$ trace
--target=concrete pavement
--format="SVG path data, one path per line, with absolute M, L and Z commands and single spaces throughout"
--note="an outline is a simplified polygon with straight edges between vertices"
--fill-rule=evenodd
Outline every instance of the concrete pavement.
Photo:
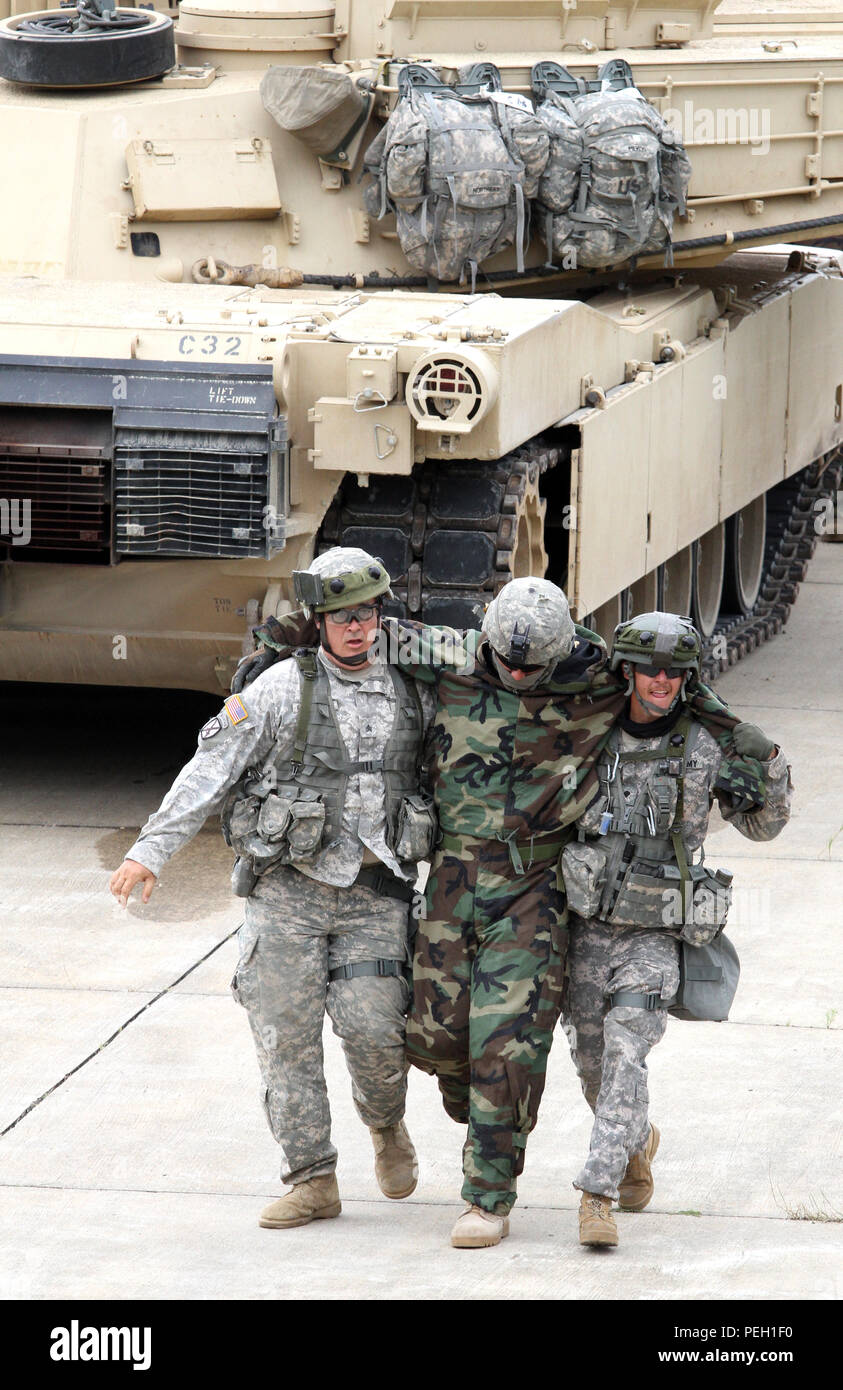
M 587 1252 L 576 1243 L 576 1194 L 569 1184 L 586 1151 L 590 1122 L 560 1033 L 554 1046 L 539 1127 L 531 1138 L 510 1238 L 494 1250 L 452 1251 L 447 1240 L 459 1204 L 461 1131 L 445 1117 L 432 1080 L 412 1072 L 407 1119 L 420 1153 L 421 1181 L 411 1200 L 390 1203 L 376 1190 L 368 1135 L 355 1114 L 339 1045 L 326 1026 L 325 1047 L 343 1206 L 341 1219 L 287 1232 L 260 1231 L 255 1221 L 263 1202 L 280 1192 L 277 1154 L 258 1103 L 257 1068 L 245 1017 L 228 996 L 241 905 L 228 893 L 229 852 L 210 826 L 166 868 L 151 904 L 122 911 L 106 894 L 107 877 L 191 750 L 209 702 L 183 696 L 0 688 L 6 728 L 17 730 L 0 785 L 0 888 L 5 911 L 0 947 L 0 1044 L 5 1062 L 0 1089 L 0 1196 L 0 1296 L 7 1298 L 215 1298 L 834 1299 L 842 1293 L 843 1201 L 839 1097 L 843 1060 L 843 995 L 838 945 L 843 852 L 843 662 L 843 545 L 821 545 L 785 633 L 727 674 L 717 687 L 736 709 L 782 743 L 794 768 L 794 821 L 776 842 L 756 846 L 722 824 L 708 841 L 708 859 L 734 867 L 738 892 L 732 934 L 741 954 L 744 976 L 729 1024 L 672 1023 L 650 1063 L 652 1111 L 663 1132 L 654 1201 L 643 1214 L 618 1214 L 621 1244 L 614 1252 Z

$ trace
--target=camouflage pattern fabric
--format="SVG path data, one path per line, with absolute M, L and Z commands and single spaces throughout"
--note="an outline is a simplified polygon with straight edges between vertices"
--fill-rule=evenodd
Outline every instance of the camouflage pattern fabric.
M 684 781 L 683 813 L 679 824 L 687 850 L 694 851 L 702 845 L 707 833 L 712 797 L 717 798 L 721 815 L 747 838 L 754 841 L 775 839 L 789 820 L 792 797 L 792 785 L 786 760 L 781 750 L 765 766 L 766 795 L 764 807 L 752 813 L 736 812 L 717 783 L 724 760 L 722 746 L 703 727 L 698 734 L 687 764 Z M 619 766 L 625 801 L 634 805 L 642 790 L 655 775 L 655 764 L 647 762 L 627 762 Z M 620 729 L 612 736 L 607 751 L 611 753 L 616 743 L 627 751 L 648 751 L 659 747 L 662 738 L 638 738 Z M 598 798 L 581 817 L 577 826 L 591 834 L 597 834 L 604 806 L 602 798 Z M 676 793 L 674 788 L 670 820 L 675 819 Z
M 684 198 L 690 176 L 690 162 L 678 138 L 658 112 L 634 88 L 576 96 L 571 102 L 558 98 L 555 103 L 545 101 L 537 114 L 549 125 L 555 157 L 552 179 L 549 184 L 547 170 L 540 192 L 539 227 L 553 261 L 573 259 L 572 264 L 582 267 L 604 267 L 657 251 L 669 242 L 675 212 L 684 210 Z M 565 114 L 576 120 L 583 143 L 576 191 L 566 209 L 561 201 L 571 186 L 576 143 L 573 133 L 565 129 Z
M 426 913 L 420 923 L 415 945 L 413 1005 L 407 1024 L 408 1056 L 415 1066 L 437 1076 L 446 1112 L 457 1122 L 470 1126 L 463 1154 L 463 1199 L 488 1211 L 508 1212 L 516 1198 L 516 1176 L 522 1171 L 528 1134 L 535 1125 L 545 1079 L 547 1057 L 561 1003 L 567 934 L 564 922 L 564 897 L 557 885 L 555 862 L 559 848 L 535 845 L 533 866 L 524 847 L 524 875 L 515 877 L 506 845 L 464 837 L 452 842 L 447 836 L 432 864 L 427 887 Z
M 548 154 L 549 138 L 534 114 L 486 96 L 459 97 L 414 89 L 396 105 L 385 127 L 365 155 L 365 168 L 375 177 L 366 197 L 367 210 L 376 218 L 394 210 L 400 244 L 409 263 L 442 281 L 454 281 L 515 241 L 521 265 L 527 232 L 527 200 L 534 195 Z
M 564 1026 L 583 1091 L 595 1116 L 588 1157 L 573 1187 L 615 1199 L 630 1156 L 644 1147 L 649 1131 L 646 1055 L 664 1034 L 667 1024 L 667 1011 L 624 1006 L 610 1008 L 608 995 L 616 991 L 656 992 L 666 999 L 673 997 L 679 985 L 679 943 L 670 933 L 629 928 L 614 928 L 570 914 L 571 935 L 564 1009 Z
M 599 918 L 585 919 L 571 911 L 564 1026 L 584 1093 L 595 1115 L 588 1160 L 573 1186 L 615 1198 L 629 1155 L 642 1149 L 648 1135 L 646 1063 L 647 1052 L 664 1036 L 667 1013 L 628 1006 L 609 1009 L 608 995 L 621 989 L 645 993 L 657 990 L 663 998 L 672 998 L 678 986 L 679 935 L 692 941 L 694 928 L 671 927 L 676 918 L 666 913 L 666 925 L 653 931 L 637 926 L 612 926 Z M 762 841 L 774 838 L 789 820 L 792 792 L 789 766 L 781 749 L 764 765 L 767 785 L 766 805 L 752 813 L 735 812 L 728 797 L 715 786 L 724 760 L 722 745 L 703 728 L 698 730 L 686 764 L 682 814 L 679 824 L 688 851 L 697 850 L 705 841 L 713 795 L 719 799 L 721 814 L 749 840 Z M 649 782 L 659 774 L 657 761 L 619 764 L 624 800 L 634 805 Z M 615 745 L 635 752 L 659 748 L 663 737 L 639 738 L 621 729 L 613 734 L 604 757 L 612 762 Z M 577 827 L 596 835 L 605 805 L 602 796 L 581 816 Z M 677 806 L 675 792 L 670 817 L 675 818 Z M 600 838 L 590 843 L 599 848 Z
M 300 693 L 299 672 L 293 660 L 277 661 L 236 697 L 231 697 L 201 731 L 197 753 L 179 774 L 157 812 L 150 817 L 127 856 L 158 874 L 166 860 L 193 837 L 208 816 L 220 811 L 227 794 L 249 767 L 268 768 L 293 752 Z M 299 869 L 301 873 L 324 883 L 348 887 L 357 876 L 367 849 L 398 877 L 409 878 L 387 845 L 384 782 L 381 772 L 352 774 L 348 781 L 340 836 Z M 386 663 L 379 661 L 352 673 L 342 672 L 320 653 L 317 658 L 327 675 L 340 732 L 351 760 L 381 759 L 394 722 L 397 696 Z M 434 701 L 431 690 L 419 686 L 426 725 L 431 717 Z
M 232 984 L 233 997 L 247 1010 L 261 1070 L 264 1107 L 269 1125 L 284 1154 L 282 1181 L 295 1184 L 335 1171 L 337 1152 L 331 1141 L 330 1112 L 323 1068 L 322 1028 L 326 1009 L 345 1052 L 356 1109 L 366 1126 L 381 1128 L 397 1123 L 404 1114 L 407 1066 L 404 1047 L 404 1024 L 409 990 L 404 978 L 362 976 L 328 983 L 328 972 L 337 966 L 376 959 L 408 961 L 408 905 L 361 887 L 340 889 L 308 879 L 294 868 L 276 868 L 264 875 L 245 905 L 246 919 L 239 935 L 240 957 Z

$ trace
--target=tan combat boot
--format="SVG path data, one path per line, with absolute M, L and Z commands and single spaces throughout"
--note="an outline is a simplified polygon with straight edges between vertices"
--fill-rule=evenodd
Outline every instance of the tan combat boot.
M 618 1246 L 618 1234 L 614 1218 L 611 1211 L 612 1199 L 604 1195 L 582 1192 L 579 1214 L 579 1238 L 581 1244 L 592 1246 Z
M 331 1173 L 295 1185 L 291 1191 L 265 1208 L 260 1216 L 259 1225 L 266 1228 L 288 1228 L 302 1226 L 314 1220 L 338 1217 L 342 1209 L 335 1173 Z
M 456 1222 L 451 1233 L 451 1245 L 456 1248 L 482 1248 L 496 1245 L 509 1234 L 509 1220 L 508 1216 L 488 1212 L 472 1204 Z
M 375 1154 L 375 1172 L 379 1187 L 386 1197 L 397 1200 L 408 1196 L 416 1189 L 418 1178 L 418 1169 L 415 1151 L 404 1122 L 400 1122 L 387 1128 L 370 1130 Z
M 619 1205 L 624 1211 L 642 1211 L 651 1200 L 654 1190 L 654 1183 L 650 1165 L 659 1147 L 660 1134 L 657 1128 L 651 1124 L 648 1139 L 643 1149 L 637 1153 L 630 1156 L 624 1177 L 619 1185 Z

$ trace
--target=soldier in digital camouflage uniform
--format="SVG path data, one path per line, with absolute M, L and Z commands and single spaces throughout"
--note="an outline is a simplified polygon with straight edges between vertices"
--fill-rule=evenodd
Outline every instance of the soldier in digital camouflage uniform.
M 417 797 L 422 740 L 433 709 L 433 695 L 369 652 L 390 580 L 383 566 L 363 551 L 340 547 L 319 557 L 298 581 L 316 613 L 322 647 L 266 668 L 241 695 L 233 695 L 201 731 L 198 748 L 112 878 L 112 891 L 125 903 L 135 884 L 143 880 L 145 902 L 164 863 L 199 830 L 208 815 L 222 810 L 227 838 L 239 853 L 234 886 L 247 899 L 233 992 L 248 1012 L 262 1073 L 266 1118 L 285 1155 L 282 1176 L 294 1189 L 265 1209 L 259 1224 L 280 1229 L 340 1214 L 322 1050 L 322 1025 L 326 1008 L 345 1051 L 357 1110 L 372 1133 L 378 1182 L 387 1197 L 404 1198 L 417 1186 L 416 1156 L 402 1119 L 406 1092 L 404 1028 L 408 994 L 408 916 L 418 860 L 430 849 L 434 822 Z
M 777 835 L 789 819 L 791 792 L 789 769 L 782 754 L 756 726 L 737 723 L 728 752 L 699 722 L 685 698 L 687 680 L 699 671 L 700 639 L 689 620 L 665 613 L 647 613 L 617 628 L 610 664 L 627 679 L 629 706 L 599 757 L 599 794 L 578 821 L 578 840 L 563 851 L 562 866 L 570 911 L 569 977 L 564 1014 L 571 1051 L 588 1102 L 595 1115 L 588 1157 L 573 1186 L 581 1191 L 580 1240 L 585 1245 L 617 1245 L 617 1228 L 610 1209 L 615 1199 L 624 1210 L 643 1210 L 653 1194 L 651 1163 L 659 1144 L 659 1131 L 648 1122 L 647 1054 L 665 1033 L 668 1005 L 679 985 L 680 938 L 698 946 L 712 940 L 725 921 L 730 875 L 712 874 L 692 857 L 705 840 L 711 804 L 716 797 L 723 817 L 751 840 L 769 840 Z
M 524 578 L 506 585 L 487 613 L 483 633 L 458 634 L 401 619 L 390 631 L 417 639 L 392 649 L 408 671 L 436 686 L 437 704 L 428 749 L 429 775 L 442 833 L 431 868 L 414 957 L 414 1000 L 408 1027 L 408 1050 L 412 1063 L 437 1076 L 446 1110 L 457 1122 L 468 1125 L 462 1195 L 470 1207 L 457 1222 L 451 1238 L 460 1248 L 494 1245 L 506 1234 L 528 1135 L 536 1120 L 552 1032 L 558 1014 L 566 947 L 565 904 L 555 865 L 571 824 L 591 801 L 597 788 L 594 763 L 624 705 L 624 684 L 608 669 L 602 639 L 571 622 L 564 594 L 547 580 Z M 260 650 L 249 660 L 260 669 L 309 634 L 298 616 L 290 615 L 256 630 Z M 693 687 L 693 706 L 717 736 L 727 737 L 736 720 L 704 686 Z

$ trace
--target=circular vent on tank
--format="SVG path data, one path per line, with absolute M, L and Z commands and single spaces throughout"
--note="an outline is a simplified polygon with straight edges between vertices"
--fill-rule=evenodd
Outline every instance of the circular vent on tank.
M 406 390 L 407 404 L 420 429 L 451 433 L 468 433 L 484 418 L 497 396 L 497 374 L 491 363 L 480 353 L 436 351 L 427 354 L 418 361 L 409 375 Z

